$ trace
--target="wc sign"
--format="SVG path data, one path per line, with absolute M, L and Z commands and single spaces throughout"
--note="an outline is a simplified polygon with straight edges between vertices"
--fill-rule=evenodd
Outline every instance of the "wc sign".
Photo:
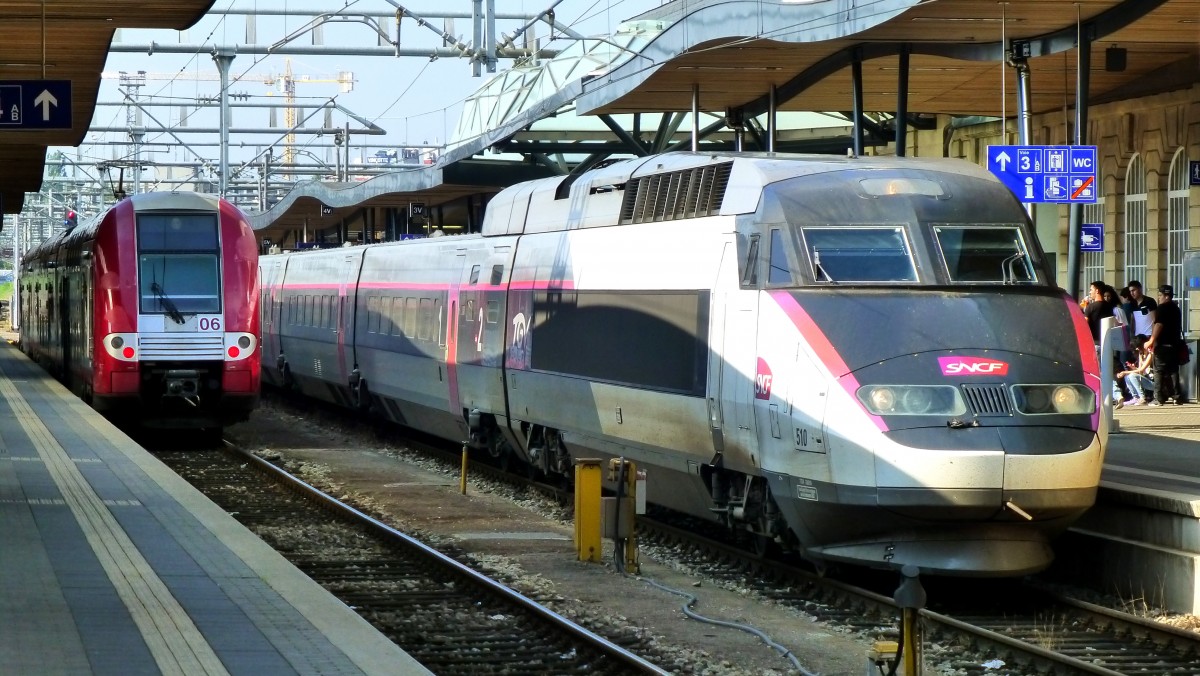
M 1200 161 L 1189 161 L 1189 184 L 1192 186 L 1200 185 Z

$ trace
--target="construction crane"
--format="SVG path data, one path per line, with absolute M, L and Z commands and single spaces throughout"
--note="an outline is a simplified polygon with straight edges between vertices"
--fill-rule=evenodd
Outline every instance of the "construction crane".
M 306 75 L 294 76 L 290 57 L 286 59 L 283 73 L 271 73 L 241 78 L 236 81 L 244 81 L 250 79 L 258 80 L 269 86 L 277 88 L 285 97 L 284 123 L 289 131 L 285 138 L 283 157 L 283 162 L 287 167 L 295 163 L 295 137 L 294 130 L 297 126 L 296 89 L 297 83 L 330 83 L 339 85 L 341 93 L 353 92 L 355 82 L 354 73 L 350 71 L 340 71 L 335 78 L 323 78 Z M 149 80 L 220 81 L 219 73 L 215 71 L 201 71 L 169 73 L 149 73 L 142 71 L 136 71 L 136 78 L 143 82 Z M 123 71 L 119 72 L 106 71 L 102 73 L 102 79 L 120 79 L 129 80 L 130 74 Z

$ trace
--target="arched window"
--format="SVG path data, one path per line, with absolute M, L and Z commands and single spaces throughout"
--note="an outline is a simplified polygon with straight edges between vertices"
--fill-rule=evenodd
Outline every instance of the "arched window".
M 1136 279 L 1142 281 L 1144 289 L 1153 289 L 1159 285 L 1160 281 L 1147 279 L 1147 205 L 1146 182 L 1144 163 L 1140 155 L 1134 155 L 1127 168 L 1125 183 L 1125 193 L 1124 216 L 1125 221 L 1124 282 Z
M 1175 298 L 1183 315 L 1183 329 L 1186 334 L 1189 330 L 1188 321 L 1187 287 L 1183 269 L 1183 258 L 1187 245 L 1189 198 L 1189 162 L 1185 150 L 1181 147 L 1176 151 L 1170 167 L 1168 197 L 1167 281 L 1175 288 Z

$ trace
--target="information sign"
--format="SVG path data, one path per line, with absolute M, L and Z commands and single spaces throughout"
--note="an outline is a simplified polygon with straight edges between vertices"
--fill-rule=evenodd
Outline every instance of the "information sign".
M 988 147 L 988 170 L 995 175 L 1023 202 L 1072 203 L 1094 203 L 1097 198 L 1097 146 L 1024 146 L 1000 145 Z
M 0 80 L 0 131 L 10 130 L 71 129 L 72 123 L 71 80 Z
M 1100 252 L 1104 251 L 1104 227 L 1103 223 L 1097 224 L 1086 223 L 1081 225 L 1080 251 L 1087 252 Z

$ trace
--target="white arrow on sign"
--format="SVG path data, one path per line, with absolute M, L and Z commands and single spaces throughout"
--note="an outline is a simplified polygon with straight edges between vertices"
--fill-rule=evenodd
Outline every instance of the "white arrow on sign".
M 51 106 L 57 106 L 59 101 L 46 89 L 34 99 L 35 106 L 41 106 L 43 121 L 49 121 Z
M 999 165 L 1002 172 L 1006 171 L 1006 167 L 1007 163 L 1011 161 L 1012 158 L 1004 151 L 1000 151 L 1002 152 L 996 156 L 996 160 Z

